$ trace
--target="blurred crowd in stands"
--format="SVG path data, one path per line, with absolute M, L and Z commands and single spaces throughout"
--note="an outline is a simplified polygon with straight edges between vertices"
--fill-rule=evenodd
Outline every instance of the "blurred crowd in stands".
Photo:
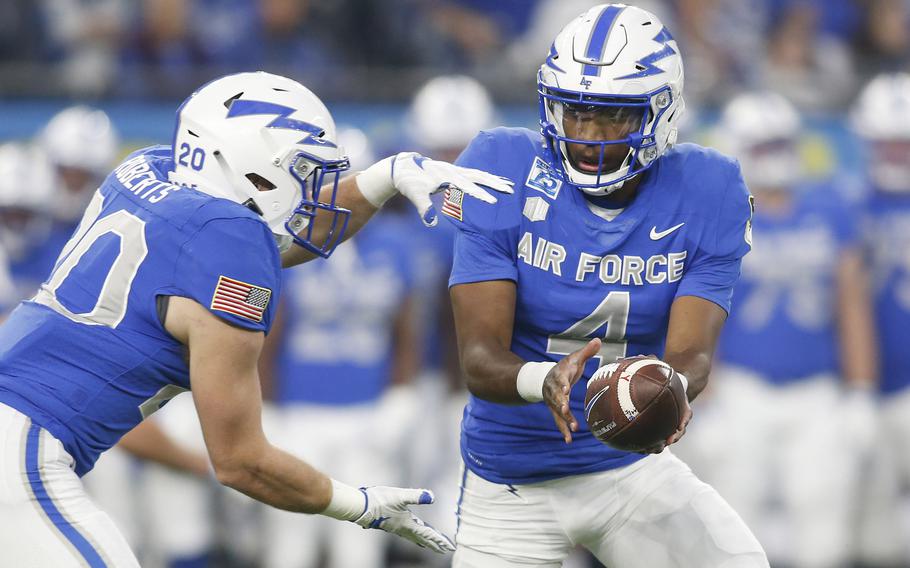
M 185 85 L 233 71 L 257 68 L 287 74 L 310 84 L 317 78 L 324 99 L 378 97 L 401 101 L 430 75 L 441 72 L 464 72 L 480 77 L 500 101 L 527 101 L 534 92 L 514 87 L 531 83 L 542 52 L 563 22 L 597 1 L 588 0 L 342 0 L 315 2 L 311 0 L 7 0 L 0 5 L 0 67 L 4 72 L 0 93 L 135 97 L 182 96 Z M 910 51 L 910 3 L 906 0 L 646 0 L 630 2 L 657 13 L 676 35 L 687 63 L 687 98 L 714 107 L 739 90 L 761 86 L 782 91 L 803 110 L 817 111 L 843 108 L 865 80 L 880 72 L 902 69 Z

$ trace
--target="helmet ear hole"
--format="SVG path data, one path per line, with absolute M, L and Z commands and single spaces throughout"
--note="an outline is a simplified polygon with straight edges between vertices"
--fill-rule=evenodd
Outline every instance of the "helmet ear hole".
M 270 191 L 276 189 L 277 186 L 262 176 L 258 174 L 254 173 L 248 173 L 244 176 L 257 188 L 258 191 Z

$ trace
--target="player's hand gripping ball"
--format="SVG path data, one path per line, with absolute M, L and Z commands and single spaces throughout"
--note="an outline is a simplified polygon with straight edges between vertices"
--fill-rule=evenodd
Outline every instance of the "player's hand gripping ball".
M 590 431 L 601 441 L 619 450 L 638 452 L 661 451 L 662 443 L 670 438 L 679 428 L 688 404 L 683 385 L 677 374 L 669 364 L 652 357 L 637 356 L 622 359 L 599 368 L 588 381 L 584 412 Z

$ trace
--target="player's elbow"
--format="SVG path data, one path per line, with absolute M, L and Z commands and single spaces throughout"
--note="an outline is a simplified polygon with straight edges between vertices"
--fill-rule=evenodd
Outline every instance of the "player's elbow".
M 231 452 L 218 452 L 210 455 L 215 476 L 219 483 L 223 485 L 247 494 L 257 478 L 258 462 L 247 453 L 233 451 Z
M 255 472 L 255 468 L 243 463 L 237 462 L 222 462 L 218 463 L 213 463 L 214 472 L 217 480 L 220 484 L 244 493 L 248 493 L 250 487 L 253 483 L 256 477 Z

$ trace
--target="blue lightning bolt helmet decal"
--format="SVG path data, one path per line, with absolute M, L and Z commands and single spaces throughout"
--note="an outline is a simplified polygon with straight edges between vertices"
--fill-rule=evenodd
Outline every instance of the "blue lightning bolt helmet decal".
M 545 64 L 551 68 L 557 71 L 564 73 L 565 71 L 557 65 L 556 66 L 555 60 L 559 55 L 556 49 L 555 41 L 551 46 Z
M 653 64 L 659 61 L 677 53 L 668 43 L 674 39 L 665 27 L 655 36 L 654 41 L 665 45 L 661 50 L 654 52 L 644 57 L 636 63 L 644 68 L 637 72 L 616 78 L 618 79 L 631 79 L 645 77 L 665 72 Z
M 316 145 L 328 147 L 336 147 L 335 143 L 319 138 L 324 134 L 324 130 L 316 125 L 296 119 L 288 118 L 288 116 L 295 112 L 294 108 L 264 101 L 252 100 L 236 100 L 231 104 L 226 118 L 232 118 L 241 116 L 264 115 L 277 115 L 273 121 L 266 125 L 267 128 L 287 129 L 303 132 L 308 135 L 296 143 L 304 145 Z

